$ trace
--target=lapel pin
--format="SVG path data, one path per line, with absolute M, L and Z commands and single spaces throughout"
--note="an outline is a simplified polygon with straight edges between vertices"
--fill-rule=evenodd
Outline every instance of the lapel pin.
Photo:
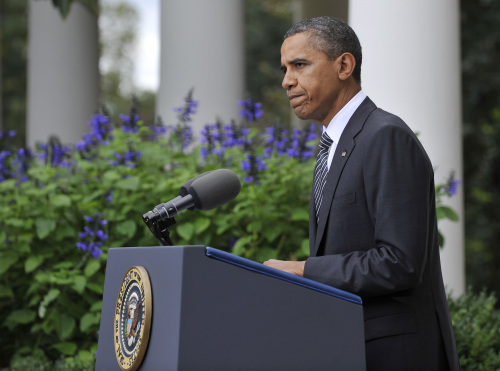
M 346 156 L 346 151 L 342 152 L 341 156 L 344 157 Z

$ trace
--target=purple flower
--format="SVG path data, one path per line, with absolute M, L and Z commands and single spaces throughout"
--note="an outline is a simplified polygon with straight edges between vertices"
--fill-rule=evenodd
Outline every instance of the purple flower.
M 241 164 L 242 171 L 249 172 L 251 169 L 251 163 L 248 161 L 242 161 Z
M 80 240 L 76 244 L 77 248 L 85 252 L 89 253 L 95 258 L 99 257 L 102 253 L 103 241 L 107 240 L 108 236 L 103 229 L 99 227 L 107 225 L 107 221 L 105 219 L 101 219 L 101 213 L 94 213 L 94 217 L 84 216 L 85 223 L 83 232 L 79 232 L 78 236 Z
M 161 118 L 158 118 L 158 120 L 156 124 L 150 126 L 150 130 L 154 133 L 153 134 L 149 136 L 149 139 L 154 141 L 158 139 L 160 136 L 164 135 L 167 131 L 167 127 L 163 125 Z
M 184 106 L 182 107 L 178 107 L 173 109 L 173 111 L 177 113 L 179 121 L 186 123 L 186 122 L 190 122 L 192 121 L 192 117 L 191 116 L 195 114 L 197 111 L 198 105 L 198 101 L 194 100 L 192 100 L 190 96 L 189 98 L 187 98 Z
M 461 180 L 453 180 L 447 184 L 447 188 L 446 190 L 449 197 L 450 197 L 456 194 L 458 186 L 464 181 Z
M 99 230 L 96 232 L 96 236 L 100 239 L 103 240 L 106 240 L 108 237 L 104 232 L 103 230 Z
M 180 143 L 182 149 L 184 149 L 190 146 L 194 137 L 193 138 L 192 128 L 184 123 L 179 123 L 181 124 L 177 124 L 175 128 L 172 128 L 173 135 L 174 137 L 177 141 L 177 143 Z
M 32 157 L 31 151 L 28 149 L 21 148 L 17 150 L 14 158 L 11 163 L 10 178 L 17 178 L 19 182 L 24 182 L 28 180 L 27 174 L 30 164 Z
M 91 129 L 91 133 L 84 133 L 83 140 L 77 143 L 74 147 L 75 150 L 79 152 L 84 158 L 91 159 L 91 158 L 88 154 L 92 149 L 100 145 L 105 145 L 109 144 L 109 139 L 111 139 L 111 133 L 113 129 L 108 116 L 98 113 L 93 116 L 91 120 L 87 122 Z
M 258 174 L 259 172 L 267 169 L 267 164 L 263 161 L 264 155 L 256 156 L 252 154 L 246 154 L 246 160 L 241 161 L 241 169 L 248 174 L 241 178 L 247 182 L 254 182 L 258 184 Z
M 53 167 L 63 167 L 70 168 L 70 163 L 66 160 L 69 160 L 71 156 L 68 147 L 62 145 L 57 137 L 50 137 L 48 144 L 39 144 L 39 148 L 42 152 L 38 156 L 38 158 L 44 161 L 46 165 L 49 165 Z
M 114 158 L 109 160 L 108 160 L 110 165 L 115 166 L 123 165 L 132 168 L 136 168 L 137 166 L 138 161 L 141 157 L 143 152 L 139 151 L 137 152 L 130 150 L 126 152 L 122 154 L 122 153 L 113 152 L 113 154 Z
M 238 103 L 243 109 L 238 112 L 240 116 L 247 120 L 248 122 L 252 122 L 255 121 L 263 115 L 262 104 L 260 103 L 253 103 L 251 99 L 249 98 L 250 99 L 243 100 L 239 100 Z
M 111 190 L 107 192 L 104 197 L 107 202 L 111 202 L 113 199 L 113 191 Z

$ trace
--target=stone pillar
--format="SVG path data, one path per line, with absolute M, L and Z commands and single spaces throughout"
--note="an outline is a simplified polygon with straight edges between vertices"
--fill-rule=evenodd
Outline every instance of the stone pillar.
M 50 135 L 57 135 L 64 144 L 75 143 L 81 139 L 84 132 L 89 131 L 86 123 L 98 108 L 99 84 L 98 57 L 98 38 L 97 17 L 81 4 L 73 1 L 68 17 L 64 19 L 50 1 L 30 0 L 29 7 L 28 89 L 27 100 L 27 144 L 32 148 L 37 141 L 46 142 Z
M 242 0 L 166 0 L 161 2 L 160 51 L 160 82 L 156 106 L 157 115 L 161 116 L 165 124 L 175 124 L 177 115 L 172 108 L 183 106 L 185 95 L 193 88 L 193 99 L 199 101 L 198 112 L 193 117 L 192 125 L 194 133 L 197 137 L 201 128 L 207 123 L 214 123 L 217 117 L 226 122 L 232 119 L 237 119 L 237 113 L 240 109 L 237 103 L 237 99 L 244 99 L 244 24 Z
M 427 0 L 411 1 L 389 0 L 376 1 L 368 0 L 349 0 L 349 23 L 358 35 L 363 49 L 362 80 L 363 89 L 378 106 L 400 116 L 419 136 L 434 166 L 436 184 L 445 182 L 450 172 L 454 170 L 458 179 L 462 179 L 462 132 L 461 99 L 459 6 L 458 0 L 439 1 Z M 458 194 L 443 201 L 459 213 L 460 219 L 458 223 L 445 221 L 438 224 L 445 237 L 445 246 L 440 255 L 445 285 L 456 296 L 465 292 L 464 232 L 463 193 L 460 186 Z

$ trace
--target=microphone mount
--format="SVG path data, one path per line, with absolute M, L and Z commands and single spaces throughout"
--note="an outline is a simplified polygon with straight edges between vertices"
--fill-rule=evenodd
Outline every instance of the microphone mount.
M 162 220 L 153 210 L 143 214 L 143 220 L 150 230 L 155 238 L 160 242 L 162 246 L 173 246 L 173 243 L 170 237 L 170 232 L 168 228 L 177 223 L 173 217 Z

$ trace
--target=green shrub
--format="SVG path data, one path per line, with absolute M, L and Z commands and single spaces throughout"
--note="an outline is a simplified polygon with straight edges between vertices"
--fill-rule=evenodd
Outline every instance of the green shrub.
M 463 371 L 471 371 L 482 370 L 487 371 L 496 370 L 500 370 L 500 311 L 494 307 L 497 301 L 494 294 L 487 295 L 484 291 L 478 295 L 474 294 L 469 287 L 468 293 L 455 300 L 448 297 L 450 313 L 455 333 L 455 337 L 459 356 Z
M 107 252 L 110 247 L 159 245 L 142 220 L 142 215 L 161 202 L 174 198 L 182 183 L 200 173 L 219 168 L 231 168 L 243 180 L 240 195 L 236 200 L 217 209 L 205 212 L 185 212 L 177 217 L 177 224 L 170 228 L 174 244 L 205 244 L 259 261 L 271 258 L 295 259 L 304 257 L 307 251 L 309 187 L 314 165 L 313 156 L 314 137 L 309 131 L 289 133 L 278 127 L 273 129 L 273 142 L 269 141 L 271 135 L 229 124 L 215 124 L 206 127 L 202 136 L 203 144 L 194 146 L 188 123 L 196 105 L 188 98 L 185 107 L 179 110 L 179 122 L 176 126 L 147 125 L 138 119 L 134 110 L 127 116 L 122 115 L 120 123 L 112 123 L 106 115 L 96 114 L 90 122 L 91 132 L 73 148 L 65 147 L 54 137 L 46 144 L 41 144 L 36 153 L 23 149 L 9 149 L 8 134 L 0 142 L 0 307 L 3 316 L 0 343 L 0 367 L 8 366 L 9 359 L 37 353 L 51 360 L 96 352 Z M 259 111 L 254 109 L 251 113 L 247 120 L 253 120 Z

